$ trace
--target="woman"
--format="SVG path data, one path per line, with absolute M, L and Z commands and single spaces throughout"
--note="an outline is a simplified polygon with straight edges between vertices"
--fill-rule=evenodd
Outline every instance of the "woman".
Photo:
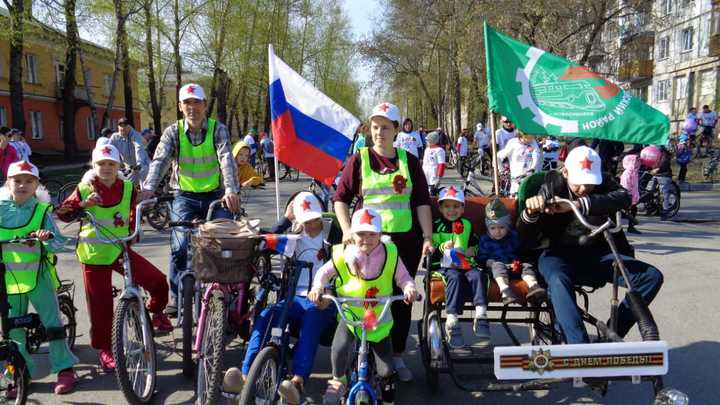
M 358 201 L 356 209 L 362 206 L 374 209 L 381 213 L 383 233 L 389 235 L 398 248 L 399 255 L 411 276 L 415 276 L 421 257 L 432 252 L 432 221 L 428 188 L 420 163 L 416 157 L 402 149 L 393 147 L 393 142 L 399 128 L 400 114 L 396 106 L 389 103 L 381 103 L 375 107 L 370 117 L 370 134 L 374 145 L 370 148 L 361 148 L 359 152 L 349 158 L 344 170 L 334 198 L 334 209 L 343 231 L 343 240 L 347 243 L 351 243 L 349 204 L 357 197 Z M 407 382 L 412 380 L 412 374 L 402 360 L 410 325 L 411 313 L 411 306 L 401 302 L 394 302 L 392 308 L 394 323 L 391 333 L 394 356 L 393 363 L 401 381 Z M 403 294 L 397 288 L 394 294 Z
M 410 118 L 406 118 L 403 122 L 403 129 L 397 136 L 394 143 L 395 147 L 404 149 L 418 158 L 422 155 L 422 150 L 423 146 L 421 137 L 417 131 L 414 131 L 413 123 Z

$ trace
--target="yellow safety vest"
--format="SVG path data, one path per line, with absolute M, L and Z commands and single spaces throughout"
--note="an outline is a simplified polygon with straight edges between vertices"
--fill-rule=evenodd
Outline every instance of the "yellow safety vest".
M 207 130 L 206 134 L 202 143 L 196 146 L 191 143 L 184 129 L 184 120 L 178 120 L 177 124 L 178 132 L 178 183 L 181 191 L 200 193 L 212 192 L 220 187 L 220 167 L 215 147 L 214 134 L 216 123 L 215 119 L 208 119 Z
M 397 246 L 391 242 L 383 243 L 386 255 L 385 261 L 382 271 L 376 278 L 366 280 L 350 273 L 344 257 L 344 245 L 340 244 L 332 247 L 332 258 L 337 274 L 335 282 L 337 296 L 344 297 L 363 298 L 392 296 L 393 290 L 394 276 L 398 261 Z M 375 329 L 367 332 L 367 339 L 371 342 L 379 342 L 389 335 L 394 321 L 391 319 L 379 324 Z M 362 320 L 366 310 L 363 306 L 345 304 L 343 307 L 347 317 L 353 320 Z M 362 328 L 347 326 L 356 337 L 361 338 Z M 376 304 L 373 309 L 378 318 L 381 314 L 384 304 Z
M 392 173 L 382 174 L 373 171 L 370 165 L 369 149 L 365 147 L 360 149 L 362 184 L 363 207 L 375 209 L 381 216 L 383 232 L 393 233 L 398 232 L 408 232 L 412 226 L 412 214 L 410 200 L 412 192 L 412 183 L 410 176 L 407 156 L 407 152 L 400 148 L 396 149 L 398 160 L 398 170 Z
M 116 237 L 127 237 L 129 233 L 129 227 L 133 185 L 130 181 L 123 181 L 123 194 L 119 203 L 110 207 L 103 207 L 96 205 L 85 209 L 94 215 L 97 223 L 101 230 L 103 237 L 112 240 Z M 116 243 L 103 243 L 97 237 L 95 227 L 89 223 L 85 223 L 81 226 L 76 253 L 81 263 L 95 265 L 109 265 L 115 262 L 122 252 L 122 247 Z M 81 198 L 84 202 L 93 191 L 91 185 L 81 182 L 78 186 Z

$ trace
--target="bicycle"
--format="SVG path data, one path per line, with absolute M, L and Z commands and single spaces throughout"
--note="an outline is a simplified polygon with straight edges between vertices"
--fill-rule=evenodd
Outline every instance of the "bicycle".
M 11 329 L 22 328 L 30 329 L 38 328 L 41 324 L 38 314 L 32 313 L 17 317 L 9 317 L 9 306 L 7 290 L 5 279 L 6 267 L 4 262 L 0 260 L 0 328 L 2 332 L 0 339 L 0 361 L 4 361 L 4 370 L 0 376 L 0 402 L 21 405 L 25 404 L 29 393 L 28 388 L 30 381 L 30 376 L 24 359 L 19 350 L 17 343 L 11 339 L 10 334 Z M 2 253 L 2 245 L 12 243 L 24 244 L 29 243 L 41 243 L 37 237 L 12 238 L 14 239 L 0 241 L 0 257 Z M 14 399 L 10 394 L 11 390 L 15 390 Z
M 161 202 L 163 203 L 158 203 L 148 208 L 143 211 L 143 216 L 150 226 L 161 232 L 166 228 L 170 218 L 170 212 L 171 208 L 169 202 Z M 169 186 L 169 175 L 166 175 L 161 181 L 158 187 L 158 194 L 163 195 L 169 195 L 170 191 Z
M 392 302 L 405 300 L 405 295 L 399 295 L 384 297 L 362 298 L 338 297 L 324 293 L 321 298 L 331 300 L 336 307 L 342 323 L 355 328 L 361 328 L 362 332 L 360 339 L 357 344 L 357 361 L 354 365 L 349 383 L 350 388 L 344 403 L 353 405 L 358 404 L 374 405 L 381 404 L 378 400 L 378 394 L 381 390 L 378 381 L 374 378 L 373 359 L 368 348 L 367 331 L 373 329 L 385 319 L 391 306 Z M 358 320 L 350 320 L 343 308 L 343 304 L 369 304 L 384 305 L 380 315 L 373 319 L 375 312 L 369 311 L 373 316 Z M 418 296 L 416 301 L 421 301 L 422 297 Z
M 134 282 L 128 252 L 129 243 L 134 240 L 141 231 L 141 221 L 135 221 L 135 228 L 129 236 L 125 237 L 106 236 L 92 213 L 85 211 L 80 219 L 88 221 L 96 230 L 97 239 L 102 243 L 121 245 L 123 258 L 122 262 L 124 285 L 113 319 L 111 349 L 116 363 L 115 374 L 120 389 L 128 402 L 134 404 L 150 402 L 154 393 L 156 381 L 157 363 L 153 329 L 145 305 L 145 298 Z M 140 218 L 143 209 L 154 204 L 170 201 L 173 196 L 165 196 L 141 201 L 135 208 L 135 218 Z
M 61 318 L 63 322 L 68 346 L 71 350 L 74 348 L 76 337 L 77 324 L 75 315 L 77 310 L 74 305 L 74 296 L 75 286 L 73 281 L 69 280 L 60 280 L 60 286 L 57 291 L 57 296 Z M 36 327 L 28 328 L 26 340 L 26 346 L 29 353 L 34 353 L 38 351 L 42 343 L 49 340 L 49 335 L 45 327 L 41 323 Z
M 650 171 L 645 170 L 640 172 L 639 187 L 640 198 L 638 204 L 642 203 L 645 215 L 663 215 L 664 199 L 664 195 L 660 190 L 660 186 L 657 182 L 651 191 L 647 187 L 653 176 Z M 670 208 L 665 213 L 666 217 L 671 218 L 678 214 L 680 206 L 681 192 L 679 187 L 674 180 L 669 185 L 669 204 Z

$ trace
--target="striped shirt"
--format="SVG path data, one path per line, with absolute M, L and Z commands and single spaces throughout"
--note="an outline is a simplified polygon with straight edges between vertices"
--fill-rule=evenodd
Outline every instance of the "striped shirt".
M 166 128 L 161 137 L 158 145 L 146 179 L 143 185 L 143 190 L 155 191 L 161 179 L 171 163 L 173 167 L 169 186 L 174 190 L 179 190 L 177 178 L 178 156 L 178 133 L 177 122 L 173 124 Z M 221 171 L 221 182 L 224 186 L 226 193 L 237 193 L 240 189 L 237 178 L 237 168 L 231 152 L 230 141 L 230 135 L 225 125 L 216 121 L 214 142 Z M 207 119 L 203 123 L 201 131 L 195 133 L 190 130 L 190 127 L 186 119 L 184 126 L 188 137 L 191 143 L 196 146 L 203 142 L 207 128 Z

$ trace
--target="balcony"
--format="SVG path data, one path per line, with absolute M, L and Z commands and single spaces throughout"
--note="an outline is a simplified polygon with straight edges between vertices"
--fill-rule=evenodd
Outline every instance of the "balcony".
M 630 62 L 620 65 L 618 69 L 618 79 L 621 81 L 630 81 L 640 79 L 648 78 L 653 75 L 654 67 L 654 60 L 635 60 Z
M 87 92 L 85 86 L 77 85 L 74 91 L 74 96 L 76 100 L 88 101 Z M 56 98 L 62 99 L 63 95 L 63 85 L 56 85 Z M 90 92 L 91 96 L 95 99 L 95 95 L 93 90 L 94 89 L 90 88 Z
M 715 57 L 720 56 L 720 33 L 714 33 L 716 34 L 711 34 L 709 40 L 709 45 L 708 56 Z

